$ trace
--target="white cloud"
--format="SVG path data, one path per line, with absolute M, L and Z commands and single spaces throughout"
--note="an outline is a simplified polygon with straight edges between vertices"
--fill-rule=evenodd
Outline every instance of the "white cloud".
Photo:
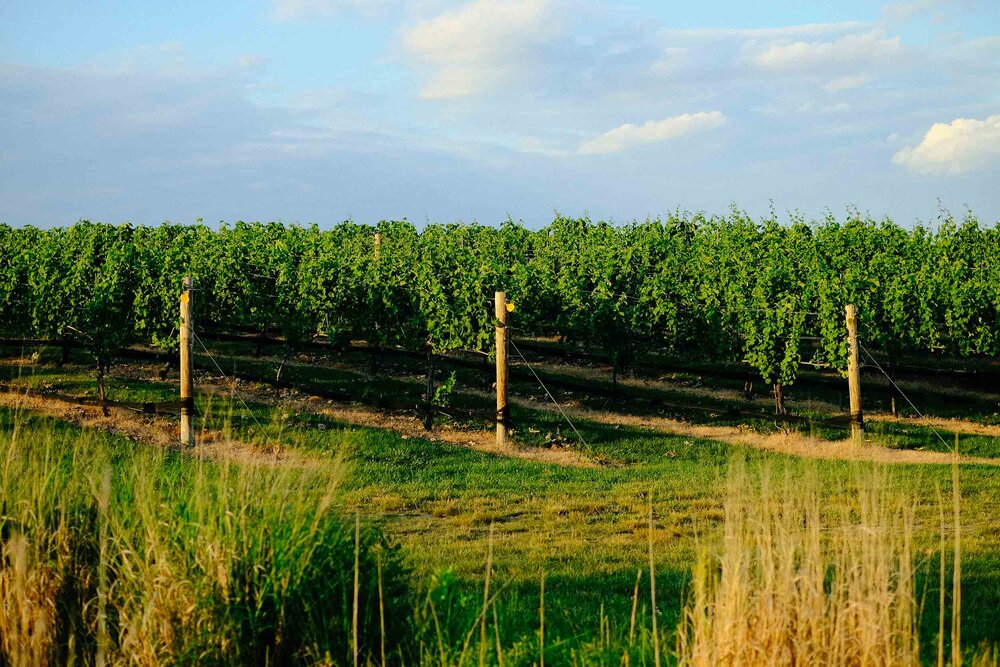
M 379 128 L 337 127 L 282 105 L 256 105 L 242 95 L 245 77 L 235 69 L 178 77 L 156 72 L 123 73 L 29 67 L 0 63 L 0 127 L 18 127 L 22 131 L 0 133 L 0 161 L 6 169 L 0 183 L 0 220 L 16 224 L 66 224 L 78 219 L 156 223 L 163 220 L 281 219 L 332 223 L 349 217 L 372 222 L 403 217 L 447 221 L 478 216 L 491 222 L 504 220 L 508 211 L 542 221 L 559 201 L 549 194 L 573 180 L 557 173 L 551 158 L 514 152 L 503 145 L 439 136 L 420 129 L 411 115 L 405 128 L 396 128 L 391 121 Z M 371 103 L 368 122 L 373 126 L 387 103 Z M 447 184 L 462 181 L 474 185 L 451 193 Z
M 824 85 L 824 90 L 828 92 L 833 93 L 849 90 L 863 86 L 873 81 L 873 77 L 866 75 L 855 75 L 836 78 Z
M 578 154 L 605 154 L 619 151 L 638 145 L 658 142 L 716 128 L 726 123 L 727 119 L 723 113 L 718 111 L 684 114 L 660 120 L 651 120 L 642 125 L 624 124 L 589 140 L 580 145 Z
M 816 41 L 812 42 L 798 41 L 788 44 L 775 44 L 758 53 L 751 59 L 758 68 L 774 72 L 797 73 L 810 73 L 842 68 L 846 66 L 863 66 L 890 61 L 902 54 L 903 46 L 899 37 L 886 38 L 881 31 L 873 30 L 868 32 L 848 34 L 832 41 Z
M 802 24 L 772 28 L 703 28 L 669 29 L 660 32 L 665 38 L 676 38 L 709 40 L 738 38 L 747 39 L 782 39 L 808 37 L 815 37 L 823 35 L 853 32 L 866 28 L 869 24 L 856 21 L 845 21 L 841 22 Z
M 517 143 L 516 150 L 523 153 L 540 155 L 555 158 L 568 158 L 573 153 L 564 149 L 550 145 L 544 140 L 534 137 L 525 137 Z
M 944 19 L 944 6 L 948 4 L 948 0 L 914 0 L 907 2 L 901 2 L 889 4 L 883 7 L 883 15 L 888 21 L 897 22 L 904 22 L 931 12 L 935 21 L 940 21 Z
M 537 64 L 538 59 L 532 57 L 538 47 L 552 40 L 558 33 L 553 0 L 478 0 L 405 28 L 402 33 L 403 47 L 411 59 L 423 67 L 427 78 L 421 90 L 421 97 L 425 99 L 453 98 L 471 96 L 513 81 Z
M 652 64 L 650 68 L 652 73 L 659 75 L 667 75 L 674 74 L 680 71 L 684 65 L 688 53 L 688 49 L 680 47 L 666 47 L 661 57 Z
M 366 14 L 378 14 L 383 12 L 393 5 L 393 0 L 271 0 L 271 18 L 276 21 L 284 22 L 297 21 L 313 18 L 329 18 L 345 11 L 360 12 Z
M 915 147 L 905 146 L 892 157 L 893 163 L 921 173 L 944 173 L 959 174 L 982 168 L 1000 160 L 1000 113 L 984 120 L 960 118 L 948 123 L 935 123 L 927 132 L 920 143 Z

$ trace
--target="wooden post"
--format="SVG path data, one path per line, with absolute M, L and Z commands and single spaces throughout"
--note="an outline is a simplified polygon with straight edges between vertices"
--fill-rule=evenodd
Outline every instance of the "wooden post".
M 381 236 L 377 231 L 374 235 L 374 258 L 375 262 L 379 261 L 380 254 Z
M 507 379 L 508 375 L 507 360 L 508 341 L 507 336 L 507 303 L 506 292 L 498 291 L 495 295 L 496 335 L 496 402 L 497 406 L 496 421 L 497 446 L 502 447 L 506 446 L 507 434 L 509 423 L 509 408 L 507 402 Z
M 863 441 L 863 419 L 861 403 L 861 396 L 859 350 L 857 335 L 857 316 L 855 306 L 851 304 L 846 306 L 846 321 L 848 334 L 849 350 L 848 377 L 852 440 L 859 443 Z
M 194 409 L 194 397 L 192 358 L 192 318 L 191 314 L 193 281 L 190 275 L 183 278 L 183 290 L 180 297 L 180 394 L 181 398 L 180 439 L 182 446 L 194 446 L 194 433 L 192 424 Z
M 435 368 L 433 350 L 429 347 L 427 353 L 427 374 L 425 396 L 425 408 L 423 424 L 426 431 L 431 431 L 433 427 L 434 411 L 432 405 L 434 394 L 434 374 Z
M 60 360 L 57 366 L 61 367 L 69 363 L 70 359 L 71 345 L 71 339 L 68 333 L 63 332 L 62 351 Z

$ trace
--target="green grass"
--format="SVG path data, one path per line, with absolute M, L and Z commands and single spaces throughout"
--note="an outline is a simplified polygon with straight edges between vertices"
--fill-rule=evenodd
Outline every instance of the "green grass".
M 646 497 L 651 490 L 656 498 L 657 558 L 662 626 L 673 627 L 679 617 L 684 589 L 698 544 L 713 540 L 722 518 L 722 495 L 729 463 L 734 455 L 758 464 L 782 466 L 788 476 L 816 474 L 831 511 L 851 503 L 851 488 L 861 463 L 802 461 L 782 455 L 732 447 L 717 442 L 581 421 L 576 424 L 594 452 L 611 464 L 600 468 L 576 468 L 533 462 L 337 423 L 334 419 L 294 412 L 283 420 L 286 443 L 309 450 L 333 452 L 345 445 L 352 472 L 343 489 L 345 503 L 379 524 L 400 543 L 420 587 L 443 571 L 451 571 L 474 613 L 484 573 L 490 523 L 495 523 L 494 561 L 497 581 L 506 583 L 501 616 L 505 637 L 529 637 L 534 630 L 540 576 L 545 572 L 549 630 L 555 638 L 594 637 L 603 608 L 620 640 L 626 629 L 636 571 L 646 560 Z M 1000 561 L 1000 530 L 995 526 L 994 499 L 1000 490 L 1000 470 L 987 466 L 967 466 L 963 467 L 965 575 L 968 579 L 964 636 L 970 644 L 1000 640 Z M 918 502 L 917 540 L 927 551 L 936 547 L 936 486 L 948 487 L 949 470 L 941 466 L 898 466 L 891 474 Z M 537 426 L 540 433 L 560 425 L 556 415 L 525 413 L 514 417 Z M 927 559 L 921 581 L 929 587 L 932 563 Z M 923 624 L 935 629 L 934 610 L 929 609 Z M 261 421 L 270 415 L 266 406 L 257 406 Z
M 416 572 L 429 575 L 441 567 L 452 567 L 474 592 L 484 571 L 489 521 L 497 521 L 496 557 L 498 579 L 515 582 L 521 595 L 511 603 L 520 608 L 511 618 L 530 619 L 518 631 L 528 633 L 537 603 L 537 582 L 544 570 L 548 579 L 546 590 L 554 613 L 549 625 L 554 635 L 568 637 L 594 633 L 602 606 L 620 631 L 630 603 L 636 568 L 642 567 L 645 554 L 645 493 L 654 491 L 658 531 L 657 564 L 663 580 L 660 609 L 665 627 L 673 624 L 681 607 L 681 594 L 698 540 L 712 540 L 721 518 L 721 489 L 730 454 L 722 448 L 660 438 L 660 446 L 676 452 L 676 457 L 657 457 L 654 453 L 621 469 L 575 470 L 496 457 L 439 445 L 395 440 L 390 436 L 373 436 L 362 441 L 354 456 L 355 472 L 346 489 L 351 502 L 381 516 L 387 533 L 397 536 Z M 966 521 L 965 575 L 975 582 L 966 599 L 965 640 L 999 640 L 1000 569 L 996 568 L 1000 536 L 991 517 L 1000 477 L 993 468 L 963 468 Z M 947 485 L 948 470 L 930 467 L 905 467 L 893 472 L 920 501 L 918 537 L 929 550 L 937 533 L 933 505 L 935 484 Z M 830 505 L 842 505 L 852 496 L 845 490 L 856 471 L 855 464 L 793 461 L 787 465 L 791 476 L 799 470 L 816 468 Z M 610 452 L 643 449 L 643 441 L 624 440 L 605 445 Z M 781 461 L 782 456 L 736 451 L 754 462 Z
M 503 645 L 529 662 L 536 637 L 540 578 L 545 573 L 548 658 L 554 665 L 575 656 L 622 655 L 637 569 L 644 567 L 647 547 L 646 501 L 650 491 L 655 497 L 658 616 L 661 628 L 676 628 L 698 546 L 712 544 L 719 535 L 726 475 L 733 455 L 757 465 L 776 465 L 784 477 L 818 480 L 825 504 L 833 511 L 850 505 L 860 463 L 797 460 L 784 456 L 634 428 L 579 421 L 577 425 L 590 447 L 583 452 L 606 463 L 596 468 L 567 467 L 490 454 L 374 429 L 347 426 L 329 417 L 251 403 L 256 422 L 239 406 L 212 411 L 208 422 L 213 428 L 225 426 L 242 439 L 261 443 L 279 434 L 284 445 L 314 456 L 321 469 L 341 460 L 348 472 L 336 495 L 340 514 L 358 513 L 400 545 L 414 591 L 437 591 L 439 606 L 451 609 L 453 627 L 441 630 L 457 643 L 479 611 L 491 523 L 494 527 L 494 585 L 500 589 L 497 605 Z M 1000 470 L 987 466 L 963 466 L 963 641 L 967 646 L 1000 641 L 1000 540 L 995 501 L 1000 495 Z M 919 585 L 929 600 L 936 599 L 937 487 L 948 489 L 950 471 L 940 466 L 898 466 L 890 472 L 895 482 L 912 494 L 917 507 L 915 532 Z M 420 399 L 420 381 L 387 376 L 372 378 L 359 371 L 287 368 L 296 383 L 338 390 L 361 389 L 361 398 Z M 870 423 L 868 433 L 889 447 L 944 449 L 929 430 L 906 424 Z M 515 408 L 514 417 L 523 441 L 542 445 L 545 433 L 567 428 L 556 415 Z M 118 377 L 111 384 L 130 400 L 175 399 L 172 385 Z M 94 382 L 85 370 L 38 368 L 32 382 L 44 381 L 65 390 Z M 997 456 L 999 444 L 992 438 L 962 436 L 959 449 L 966 455 Z M 437 630 L 426 616 L 413 614 L 413 640 L 433 647 Z M 262 374 L 273 371 L 273 361 L 239 359 L 241 366 Z M 640 628 L 649 626 L 648 591 L 644 587 L 639 604 Z M 936 611 L 930 603 L 921 619 L 927 637 L 936 627 Z M 598 639 L 602 613 L 608 620 L 614 648 Z M 465 405 L 477 408 L 484 400 L 469 396 Z

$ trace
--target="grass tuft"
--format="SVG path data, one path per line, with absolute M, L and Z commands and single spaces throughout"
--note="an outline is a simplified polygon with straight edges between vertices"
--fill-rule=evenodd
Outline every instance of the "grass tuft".
M 350 662 L 355 650 L 365 659 L 380 655 L 384 638 L 390 654 L 404 633 L 408 596 L 399 554 L 377 533 L 342 521 L 333 503 L 344 473 L 335 467 L 319 470 L 193 459 L 173 451 L 141 447 L 111 435 L 77 430 L 53 421 L 7 415 L 0 419 L 0 476 L 0 535 L 4 539 L 0 567 L 0 662 L 14 665 L 65 664 L 301 664 Z

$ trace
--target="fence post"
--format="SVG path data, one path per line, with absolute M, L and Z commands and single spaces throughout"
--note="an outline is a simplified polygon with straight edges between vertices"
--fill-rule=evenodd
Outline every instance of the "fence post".
M 194 409 L 194 397 L 192 355 L 193 348 L 192 333 L 193 325 L 191 313 L 192 309 L 192 298 L 193 280 L 191 276 L 185 276 L 183 280 L 183 290 L 180 297 L 180 394 L 181 398 L 180 439 L 182 446 L 194 446 L 194 433 L 192 424 Z
M 433 427 L 434 411 L 432 404 L 434 396 L 434 380 L 435 364 L 433 348 L 428 346 L 427 355 L 427 371 L 423 425 L 426 431 L 431 431 Z
M 848 380 L 852 439 L 859 443 L 863 441 L 863 417 L 861 403 L 861 396 L 859 350 L 857 331 L 858 318 L 854 304 L 848 304 L 846 308 L 846 319 L 849 347 Z
M 374 261 L 377 262 L 379 261 L 380 253 L 381 237 L 381 233 L 376 232 L 374 235 Z
M 496 427 L 497 445 L 505 448 L 507 439 L 507 431 L 509 424 L 509 409 L 507 401 L 507 379 L 508 375 L 507 360 L 508 335 L 507 328 L 507 303 L 506 292 L 497 291 L 495 295 L 496 335 L 496 402 L 497 406 L 496 419 Z

